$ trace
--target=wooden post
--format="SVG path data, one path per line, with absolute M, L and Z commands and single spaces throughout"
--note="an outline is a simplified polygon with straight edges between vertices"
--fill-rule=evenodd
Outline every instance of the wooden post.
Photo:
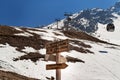
M 61 80 L 61 69 L 56 69 L 56 80 Z M 59 64 L 60 60 L 60 54 L 58 53 L 56 53 L 56 64 Z
M 64 63 L 61 63 L 61 59 L 60 52 L 67 51 L 69 50 L 68 40 L 65 40 L 61 41 L 57 41 L 53 43 L 47 44 L 46 50 L 47 48 L 46 53 L 50 55 L 51 54 L 56 54 L 56 64 L 52 64 L 46 65 L 46 70 L 49 70 L 56 69 L 56 80 L 61 80 L 61 69 L 64 69 L 69 65 L 65 64 L 66 60 L 64 61 L 62 62 Z M 46 56 L 46 61 L 48 58 L 48 56 Z M 64 58 L 63 57 L 63 59 L 64 59 Z

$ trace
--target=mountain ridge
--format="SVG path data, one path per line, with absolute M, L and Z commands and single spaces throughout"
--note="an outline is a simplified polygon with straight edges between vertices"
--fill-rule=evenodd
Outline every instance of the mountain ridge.
M 112 14 L 114 13 L 118 15 L 120 15 L 120 2 L 116 2 L 115 5 L 112 6 L 106 9 L 97 8 L 87 9 L 81 11 L 74 14 L 70 14 L 74 16 L 70 16 L 70 17 L 72 20 L 68 22 L 67 20 L 67 16 L 65 19 L 59 21 L 58 24 L 59 28 L 61 29 L 62 27 L 66 27 L 68 26 L 64 26 L 67 25 L 69 24 L 70 27 L 75 28 L 82 31 L 89 33 L 93 33 L 98 30 L 99 26 L 98 28 L 98 23 L 100 23 L 104 25 L 106 25 L 110 23 L 114 23 L 113 18 L 117 19 L 117 17 Z M 47 26 L 48 29 L 48 27 L 51 28 L 57 28 L 56 25 L 57 27 L 57 22 L 55 22 Z

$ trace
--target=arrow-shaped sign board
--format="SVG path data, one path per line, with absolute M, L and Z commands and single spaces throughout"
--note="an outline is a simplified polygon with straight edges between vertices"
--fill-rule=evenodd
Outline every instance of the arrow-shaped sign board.
M 46 65 L 46 70 L 59 69 L 65 69 L 68 65 L 64 63 L 61 63 L 57 64 L 50 64 Z

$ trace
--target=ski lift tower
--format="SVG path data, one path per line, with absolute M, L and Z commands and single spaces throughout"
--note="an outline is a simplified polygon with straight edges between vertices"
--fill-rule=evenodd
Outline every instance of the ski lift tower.
M 67 26 L 67 32 L 68 30 L 69 24 L 72 19 L 69 17 L 73 15 L 69 13 L 65 13 L 64 16 L 66 16 L 66 21 L 67 19 L 65 26 L 66 28 Z
M 58 28 L 58 21 L 59 23 L 60 19 L 55 19 L 55 20 L 57 24 L 57 30 Z

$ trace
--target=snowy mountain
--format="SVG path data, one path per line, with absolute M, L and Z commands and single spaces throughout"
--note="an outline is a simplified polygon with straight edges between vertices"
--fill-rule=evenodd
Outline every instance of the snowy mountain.
M 116 2 L 115 5 L 114 5 L 107 9 L 104 9 L 96 8 L 83 10 L 77 13 L 73 14 L 69 17 L 73 20 L 69 21 L 69 24 L 70 28 L 72 28 L 74 30 L 79 30 L 87 33 L 93 36 L 102 40 L 117 44 L 120 44 L 120 39 L 117 34 L 120 34 L 120 26 L 119 28 L 120 24 L 119 25 L 120 17 L 120 2 Z M 58 22 L 58 29 L 63 29 L 67 27 L 67 26 L 64 25 L 68 24 L 67 20 L 65 19 L 64 19 Z M 107 31 L 107 25 L 110 23 L 114 24 L 115 28 L 114 32 L 111 32 Z M 57 22 L 55 22 L 51 24 L 43 28 L 47 28 L 56 29 L 57 27 Z
M 0 80 L 14 80 L 12 79 L 19 80 L 48 80 L 52 75 L 55 79 L 55 70 L 46 70 L 46 65 L 49 64 L 55 64 L 54 60 L 45 61 L 46 48 L 46 44 L 53 42 L 56 40 L 62 40 L 69 39 L 70 51 L 68 52 L 61 52 L 60 54 L 67 59 L 66 65 L 67 63 L 68 67 L 65 69 L 63 69 L 61 74 L 62 76 L 62 80 L 120 80 L 120 72 L 119 68 L 120 64 L 120 39 L 118 35 L 120 34 L 120 29 L 119 24 L 120 26 L 119 20 L 120 22 L 119 8 L 120 2 L 117 2 L 116 4 L 108 9 L 105 10 L 96 8 L 92 9 L 87 9 L 75 14 L 72 15 L 74 16 L 70 16 L 72 20 L 71 20 L 69 25 L 74 28 L 68 30 L 64 30 L 64 26 L 65 27 L 63 23 L 65 23 L 66 19 L 59 21 L 58 25 L 58 29 L 56 29 L 57 27 L 57 23 L 56 22 L 42 28 L 35 28 L 13 27 L 1 25 L 0 26 Z M 106 27 L 108 23 L 113 23 L 115 26 L 115 31 L 111 32 L 106 31 Z
M 119 6 L 120 2 L 117 2 L 115 5 L 107 9 L 101 9 L 97 8 L 82 10 L 84 11 L 80 12 L 80 13 L 76 18 L 75 17 L 71 23 L 73 25 L 78 28 L 82 30 L 91 33 L 89 32 L 94 32 L 98 30 L 99 26 L 98 25 L 99 23 L 105 25 L 109 24 L 110 23 L 114 23 L 114 19 L 118 19 L 119 18 L 112 14 L 114 14 L 119 15 L 120 9 L 120 4 Z M 80 24 L 84 22 L 85 22 L 87 23 L 85 24 Z
M 96 32 L 92 34 L 95 34 L 93 35 L 100 39 L 108 42 L 116 44 L 120 44 L 120 37 L 117 36 L 120 34 L 120 26 L 119 28 L 120 24 L 119 21 L 120 23 L 120 15 L 113 13 L 114 16 L 118 18 L 117 19 L 115 18 L 111 19 L 113 20 L 113 24 L 115 25 L 115 31 L 111 32 L 107 31 L 106 28 L 107 25 L 105 24 L 98 23 L 98 27 L 99 27 L 97 31 L 94 31 Z
M 72 19 L 72 20 L 68 22 L 66 19 L 67 19 L 67 18 L 60 21 L 59 22 L 59 28 L 64 27 L 68 27 L 63 25 L 69 24 L 69 26 L 71 26 L 73 28 L 79 29 L 88 33 L 93 33 L 98 30 L 99 26 L 98 25 L 99 23 L 105 25 L 109 24 L 110 23 L 114 23 L 114 19 L 118 19 L 119 18 L 112 14 L 120 15 L 120 2 L 116 2 L 116 4 L 107 9 L 104 9 L 96 8 L 83 10 L 77 13 L 71 15 L 74 15 L 69 17 Z M 56 28 L 57 26 L 57 22 L 54 22 L 54 23 L 47 26 L 48 29 L 48 27 L 52 28 Z

